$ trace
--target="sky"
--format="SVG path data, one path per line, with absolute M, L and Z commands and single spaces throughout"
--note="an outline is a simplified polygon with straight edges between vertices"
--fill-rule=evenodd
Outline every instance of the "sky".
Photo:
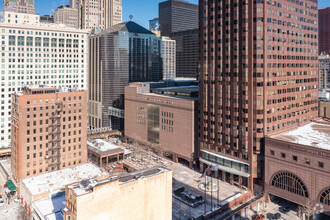
M 128 21 L 130 15 L 133 15 L 133 21 L 147 28 L 148 28 L 149 24 L 148 25 L 148 20 L 158 17 L 158 3 L 166 0 L 122 0 L 123 8 L 123 21 Z M 51 10 L 56 8 L 64 3 L 65 4 L 69 4 L 69 0 L 35 0 L 35 5 L 36 13 L 41 14 L 39 15 L 49 14 Z M 330 7 L 330 0 L 319 0 L 319 8 Z M 189 2 L 197 4 L 199 0 L 186 0 Z M 2 0 L 0 10 L 2 10 Z

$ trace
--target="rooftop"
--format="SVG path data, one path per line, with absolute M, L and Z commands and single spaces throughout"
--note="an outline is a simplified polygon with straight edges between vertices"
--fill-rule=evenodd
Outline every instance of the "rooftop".
M 57 171 L 52 172 L 45 174 L 24 179 L 21 181 L 26 187 L 32 195 L 37 195 L 46 192 L 54 192 L 64 188 L 68 184 L 72 184 L 72 183 L 101 176 L 102 174 L 101 168 L 100 168 L 93 164 L 87 163 L 88 164 L 83 164 L 72 168 L 68 168 Z
M 151 90 L 152 92 L 153 93 L 166 95 L 175 96 L 181 96 L 194 97 L 198 97 L 198 92 L 199 88 L 198 85 L 191 85 L 189 86 L 181 86 L 171 87 L 155 88 Z
M 167 96 L 183 98 L 197 98 L 198 96 L 198 92 L 199 88 L 198 85 L 198 81 L 194 80 L 183 79 L 179 80 L 173 80 L 157 82 L 147 82 L 135 83 L 131 83 L 130 86 L 137 86 L 138 88 L 138 93 L 143 94 L 148 94 L 155 95 L 155 94 L 163 96 Z
M 272 135 L 270 135 L 271 138 L 290 142 L 298 144 L 316 147 L 322 149 L 330 150 L 330 124 L 312 122 L 305 125 L 301 126 L 300 126 L 292 130 L 287 131 Z
M 115 181 L 119 180 L 119 184 L 123 184 L 128 182 L 135 181 L 141 178 L 146 178 L 152 176 L 157 175 L 164 172 L 168 172 L 169 170 L 165 168 L 161 167 L 154 167 L 152 168 L 138 171 L 130 173 L 120 173 L 103 180 L 91 179 L 85 180 L 75 184 L 68 186 L 68 187 L 72 189 L 77 196 L 83 195 L 92 192 L 94 187 L 95 187 Z
M 105 141 L 101 139 L 96 139 L 92 141 L 88 141 L 87 144 L 88 149 L 100 155 L 104 155 L 117 152 L 124 151 L 125 153 L 125 155 L 130 154 L 131 154 L 131 151 L 128 150 L 121 147 L 116 144 Z
M 34 209 L 35 212 L 41 217 L 48 220 L 54 220 L 63 219 L 63 210 L 65 207 L 65 191 L 61 191 L 55 195 L 39 201 L 33 203 Z
M 95 35 L 103 35 L 111 33 L 122 32 L 127 32 L 144 34 L 156 35 L 147 29 L 132 21 L 128 21 L 128 22 L 121 23 L 113 26 L 108 29 L 101 32 Z
M 22 88 L 22 91 L 17 93 L 17 95 L 27 95 L 52 93 L 59 93 L 68 92 L 72 92 L 83 91 L 76 88 L 72 88 L 62 87 L 58 89 L 54 88 L 55 87 L 50 87 L 46 85 L 30 85 Z

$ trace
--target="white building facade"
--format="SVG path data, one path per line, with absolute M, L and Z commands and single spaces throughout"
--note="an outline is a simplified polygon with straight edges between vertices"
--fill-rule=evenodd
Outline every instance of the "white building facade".
M 163 70 L 163 79 L 166 80 L 174 80 L 176 76 L 176 41 L 171 39 L 167 37 L 162 37 L 162 50 Z
M 1 93 L 0 102 L 0 147 L 10 147 L 11 131 L 11 94 L 15 92 L 20 91 L 23 86 L 40 84 L 44 84 L 49 86 L 58 88 L 63 87 L 87 89 L 88 59 L 88 31 L 71 28 L 61 25 L 42 23 L 39 22 L 39 15 L 24 14 L 12 12 L 4 12 L 4 16 L 2 21 L 0 21 L 1 43 L 0 51 L 1 55 L 0 74 L 0 89 Z

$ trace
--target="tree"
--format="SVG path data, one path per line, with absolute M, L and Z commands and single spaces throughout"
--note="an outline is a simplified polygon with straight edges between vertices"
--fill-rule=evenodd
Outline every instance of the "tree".
M 17 211 L 17 219 L 25 220 L 29 220 L 30 218 L 26 210 L 21 206 L 20 205 Z
M 300 205 L 299 208 L 299 213 L 301 217 L 301 219 L 305 220 L 305 216 L 306 216 L 308 220 L 309 219 L 311 215 L 312 215 L 314 211 L 312 207 L 314 206 L 312 205 L 314 205 L 312 201 L 308 200 L 304 206 Z

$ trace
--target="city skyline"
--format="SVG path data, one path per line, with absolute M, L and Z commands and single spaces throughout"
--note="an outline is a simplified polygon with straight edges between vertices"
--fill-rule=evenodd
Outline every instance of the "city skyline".
M 128 0 L 122 0 L 123 10 L 123 22 L 128 21 L 130 15 L 134 15 L 132 20 L 144 27 L 148 28 L 149 25 L 148 20 L 158 17 L 158 4 L 166 0 L 142 0 L 146 3 L 141 6 L 140 1 Z M 49 14 L 52 9 L 55 11 L 57 7 L 63 4 L 62 0 L 45 1 L 39 0 L 35 0 L 35 5 L 36 5 L 35 9 L 37 14 L 43 15 L 45 14 Z M 319 9 L 330 7 L 330 1 L 326 0 L 319 0 Z M 191 3 L 198 4 L 198 0 L 186 0 Z M 4 9 L 1 0 L 0 10 Z M 69 0 L 64 1 L 64 3 L 69 5 Z

